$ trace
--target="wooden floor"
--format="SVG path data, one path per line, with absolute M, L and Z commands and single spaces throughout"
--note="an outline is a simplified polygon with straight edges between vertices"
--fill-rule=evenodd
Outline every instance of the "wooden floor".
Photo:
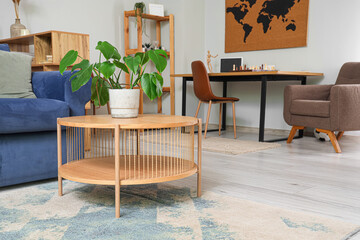
M 330 142 L 321 142 L 311 137 L 305 137 L 301 139 L 295 139 L 292 144 L 288 144 L 284 141 L 281 148 L 239 155 L 227 155 L 203 151 L 202 170 L 202 191 L 210 191 L 293 210 L 298 210 L 339 219 L 360 225 L 360 136 L 345 136 L 339 142 L 344 153 L 336 154 Z M 196 177 L 192 176 L 188 178 L 169 183 L 177 185 L 186 185 L 192 188 L 196 189 Z M 256 140 L 258 134 L 238 132 L 238 139 L 247 140 Z M 221 137 L 233 138 L 233 132 L 230 128 Z M 218 136 L 216 132 L 212 132 L 207 136 Z M 359 235 L 351 239 L 360 239 Z

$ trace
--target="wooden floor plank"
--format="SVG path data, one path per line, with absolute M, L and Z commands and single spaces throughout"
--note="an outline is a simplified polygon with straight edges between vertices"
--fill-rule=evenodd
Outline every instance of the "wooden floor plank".
M 226 195 L 295 210 L 305 211 L 354 223 L 360 224 L 360 147 L 360 137 L 344 135 L 341 141 L 342 154 L 336 154 L 330 142 L 321 142 L 311 137 L 305 137 L 301 139 L 295 139 L 291 144 L 281 143 L 283 147 L 259 152 L 236 155 L 228 155 L 203 151 L 202 172 L 202 183 L 204 191 L 211 191 Z M 195 189 L 196 185 L 196 180 L 193 176 L 188 178 L 169 183 L 180 186 L 185 185 Z M 257 133 L 238 132 L 238 139 L 245 140 L 257 140 Z M 221 137 L 232 138 L 234 132 L 230 129 L 222 133 Z M 216 137 L 217 133 L 210 132 L 207 136 Z M 270 138 L 279 136 L 267 136 Z

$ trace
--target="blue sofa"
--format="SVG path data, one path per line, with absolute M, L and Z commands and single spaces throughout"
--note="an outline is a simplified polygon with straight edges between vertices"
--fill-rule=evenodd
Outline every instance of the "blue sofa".
M 71 89 L 70 72 L 65 72 L 63 76 L 58 72 L 34 72 L 32 75 L 32 84 L 33 90 L 37 98 L 33 99 L 28 98 L 24 99 L 18 99 L 0 98 L 0 187 L 44 179 L 52 178 L 57 176 L 57 118 L 72 116 L 84 115 L 85 111 L 85 104 L 90 100 L 91 92 L 91 86 L 90 82 L 79 90 L 73 93 Z M 63 163 L 65 160 L 65 143 L 63 143 Z M 65 140 L 65 136 L 61 139 Z

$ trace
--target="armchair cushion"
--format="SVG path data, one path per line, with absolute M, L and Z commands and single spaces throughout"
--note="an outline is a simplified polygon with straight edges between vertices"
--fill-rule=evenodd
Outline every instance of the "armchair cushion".
M 57 127 L 57 118 L 65 117 L 69 117 L 69 108 L 67 103 L 58 100 L 50 99 L 2 99 L 0 106 L 0 134 L 15 133 L 49 131 L 55 131 Z
M 290 112 L 291 114 L 298 115 L 308 116 L 319 117 L 326 117 L 326 118 L 330 117 L 330 101 L 318 100 L 293 100 L 291 103 Z
M 291 110 L 294 100 L 313 100 L 328 101 L 329 99 L 331 87 L 335 85 L 290 85 L 285 87 L 284 94 L 284 110 L 283 114 L 284 116 L 284 120 L 290 125 L 295 125 L 292 122 L 292 111 L 299 112 L 299 107 L 300 106 L 295 106 L 295 108 Z M 301 110 L 301 112 L 306 110 Z

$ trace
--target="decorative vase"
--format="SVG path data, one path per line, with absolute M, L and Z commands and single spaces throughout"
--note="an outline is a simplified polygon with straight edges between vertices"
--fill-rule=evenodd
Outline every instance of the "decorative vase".
M 138 116 L 139 104 L 140 89 L 109 89 L 109 100 L 111 112 L 111 116 L 114 118 L 135 118 Z
M 10 33 L 12 38 L 14 37 L 21 36 L 22 30 L 26 30 L 26 28 L 22 23 L 21 25 L 20 20 L 21 19 L 17 18 L 15 19 L 15 23 L 10 26 Z

